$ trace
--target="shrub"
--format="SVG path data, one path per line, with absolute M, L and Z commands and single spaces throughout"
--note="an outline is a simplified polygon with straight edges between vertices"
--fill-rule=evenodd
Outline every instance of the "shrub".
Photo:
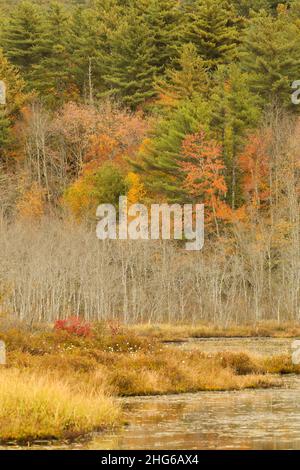
M 75 317 L 69 317 L 69 318 L 61 320 L 56 320 L 56 321 L 54 325 L 54 330 L 59 331 L 65 331 L 71 334 L 74 334 L 78 336 L 87 337 L 91 337 L 92 335 L 92 328 L 90 324 L 79 318 Z
M 105 162 L 100 168 L 85 169 L 82 174 L 65 192 L 63 198 L 63 202 L 77 219 L 80 220 L 90 216 L 95 216 L 97 205 L 104 203 L 110 203 L 117 207 L 119 202 L 119 196 L 126 194 L 127 188 L 122 172 L 118 167 L 109 162 Z

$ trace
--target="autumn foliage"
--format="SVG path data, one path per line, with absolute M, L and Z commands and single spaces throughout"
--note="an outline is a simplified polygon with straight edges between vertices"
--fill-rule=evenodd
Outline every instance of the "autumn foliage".
M 106 161 L 116 162 L 121 166 L 126 165 L 124 157 L 132 154 L 136 151 L 145 135 L 147 128 L 147 123 L 139 113 L 134 114 L 128 111 L 121 109 L 116 105 L 107 101 L 97 107 L 73 103 L 67 103 L 57 115 L 52 125 L 54 133 L 61 136 L 67 151 L 70 172 L 72 168 L 76 177 L 84 167 L 93 168 L 98 167 Z
M 17 204 L 17 211 L 20 218 L 31 221 L 35 220 L 39 220 L 43 215 L 45 210 L 45 190 L 38 185 L 37 183 L 33 183 L 29 189 L 24 191 Z
M 209 138 L 205 130 L 201 129 L 197 133 L 187 136 L 183 142 L 181 152 L 181 157 L 179 164 L 185 176 L 184 187 L 191 198 L 198 203 L 203 203 L 205 206 L 205 213 L 207 221 L 220 218 L 226 218 L 230 212 L 230 210 L 224 201 L 227 192 L 227 188 L 224 176 L 224 170 L 225 166 L 222 159 L 222 147 L 216 140 Z
M 141 176 L 136 173 L 132 172 L 129 172 L 126 178 L 126 181 L 128 189 L 127 195 L 128 203 L 129 205 L 137 203 L 142 202 L 145 197 L 146 193 L 144 185 L 140 177 Z
M 93 169 L 86 168 L 77 180 L 67 188 L 62 198 L 63 204 L 67 206 L 71 212 L 78 220 L 95 216 L 97 205 L 104 203 L 108 203 L 118 205 L 119 196 L 126 194 L 126 184 L 124 176 L 121 170 L 115 165 L 109 161 L 100 166 Z
M 70 334 L 74 334 L 75 335 L 84 337 L 88 337 L 92 336 L 92 328 L 90 324 L 82 319 L 72 316 L 73 317 L 69 317 L 66 319 L 56 320 L 55 324 L 54 325 L 54 330 L 57 331 L 64 331 Z
M 267 202 L 270 196 L 269 167 L 268 147 L 270 144 L 271 137 L 270 132 L 266 133 L 258 133 L 250 135 L 243 151 L 239 157 L 239 165 L 242 171 L 242 186 L 245 197 L 248 203 L 256 207 L 264 206 Z

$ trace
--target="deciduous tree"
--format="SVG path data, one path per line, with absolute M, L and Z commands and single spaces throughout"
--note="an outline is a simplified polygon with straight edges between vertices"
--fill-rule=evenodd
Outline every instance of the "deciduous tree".
M 228 211 L 224 202 L 227 190 L 224 174 L 225 165 L 222 159 L 222 151 L 221 144 L 214 140 L 208 137 L 207 133 L 202 129 L 196 133 L 186 136 L 182 144 L 179 165 L 184 174 L 184 180 L 183 185 L 193 202 L 205 204 L 205 215 L 208 222 L 213 220 L 217 231 L 219 231 L 218 222 L 218 218 L 227 216 Z

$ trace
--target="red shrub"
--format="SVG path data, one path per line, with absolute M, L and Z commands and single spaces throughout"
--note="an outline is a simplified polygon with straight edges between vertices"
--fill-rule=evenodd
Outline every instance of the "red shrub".
M 59 331 L 65 331 L 71 334 L 75 334 L 75 335 L 84 337 L 88 337 L 92 336 L 92 328 L 90 324 L 79 318 L 75 317 L 69 317 L 66 319 L 60 320 L 56 320 L 55 324 L 54 325 L 54 330 Z

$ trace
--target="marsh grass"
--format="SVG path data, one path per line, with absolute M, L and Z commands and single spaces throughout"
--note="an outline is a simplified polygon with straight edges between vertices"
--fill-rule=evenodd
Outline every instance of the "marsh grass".
M 300 367 L 292 364 L 289 356 L 276 356 L 269 359 L 243 353 L 229 352 L 207 354 L 197 350 L 189 351 L 168 347 L 147 331 L 147 336 L 138 335 L 136 331 L 120 329 L 116 335 L 95 327 L 94 337 L 82 338 L 62 332 L 9 330 L 0 335 L 7 345 L 7 367 L 0 370 L 0 437 L 3 441 L 12 439 L 23 441 L 27 439 L 72 437 L 96 429 L 110 427 L 121 420 L 120 409 L 110 396 L 123 396 L 169 394 L 188 392 L 235 390 L 279 386 L 281 374 L 300 372 Z
M 110 427 L 116 423 L 119 417 L 120 410 L 113 400 L 102 393 L 94 394 L 87 387 L 83 393 L 76 392 L 66 381 L 56 379 L 52 376 L 36 374 L 23 370 L 13 369 L 0 370 L 0 437 L 2 441 L 14 440 L 19 441 L 24 441 L 36 439 L 49 439 L 72 438 L 85 433 Z
M 281 369 L 274 359 L 268 362 L 243 353 L 226 353 L 208 354 L 198 351 L 185 351 L 165 347 L 157 338 L 151 336 L 143 337 L 131 331 L 121 331 L 117 334 L 96 335 L 91 338 L 82 338 L 62 332 L 44 332 L 24 333 L 17 330 L 12 330 L 1 336 L 8 346 L 8 365 L 20 369 L 25 369 L 41 375 L 46 370 L 57 378 L 67 379 L 75 391 L 86 386 L 95 393 L 99 390 L 104 390 L 119 396 L 161 394 L 205 390 L 239 389 L 248 386 L 267 386 L 274 383 L 273 377 L 269 377 L 268 373 L 280 373 Z M 291 365 L 290 370 L 294 370 L 295 366 Z M 290 360 L 286 358 L 286 365 Z
M 243 338 L 252 337 L 264 337 L 285 338 L 296 337 L 300 336 L 300 325 L 297 323 L 279 323 L 272 321 L 267 322 L 261 322 L 254 325 L 236 325 L 232 324 L 225 327 L 207 323 L 199 323 L 194 325 L 184 324 L 138 324 L 130 326 L 129 330 L 137 334 L 142 337 L 148 337 L 155 338 L 161 341 L 181 341 L 190 338 L 220 338 L 239 337 Z

